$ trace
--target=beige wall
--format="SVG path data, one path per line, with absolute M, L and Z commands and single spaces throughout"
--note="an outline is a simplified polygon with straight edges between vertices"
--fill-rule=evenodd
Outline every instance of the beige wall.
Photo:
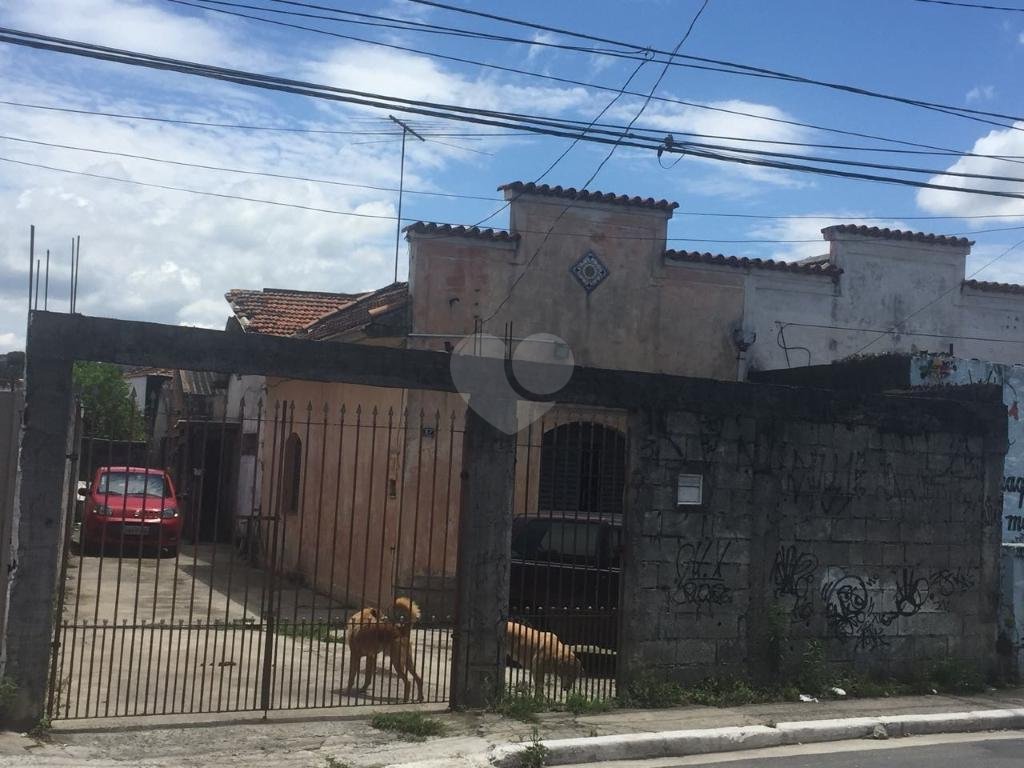
M 664 261 L 668 214 L 662 211 L 600 203 L 576 202 L 566 211 L 567 201 L 524 195 L 511 204 L 512 233 L 520 235 L 519 243 L 494 241 L 479 237 L 410 233 L 410 288 L 413 299 L 412 325 L 414 334 L 450 334 L 456 338 L 474 331 L 474 317 L 489 317 L 509 293 L 517 275 L 524 274 L 508 301 L 486 325 L 484 331 L 501 337 L 508 321 L 516 338 L 542 332 L 557 334 L 568 342 L 578 364 L 729 379 L 736 378 L 735 352 L 730 341 L 732 328 L 740 322 L 743 313 L 744 271 L 726 269 L 683 269 Z M 570 267 L 589 250 L 609 269 L 610 276 L 589 295 L 570 274 Z

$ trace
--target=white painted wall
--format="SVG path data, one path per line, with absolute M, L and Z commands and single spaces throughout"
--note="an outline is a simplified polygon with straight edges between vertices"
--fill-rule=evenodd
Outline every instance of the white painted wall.
M 908 380 L 912 386 L 953 386 L 977 383 L 990 383 L 1002 386 L 1004 404 L 1007 408 L 1008 448 L 1004 463 L 1002 518 L 1001 588 L 1000 592 L 1001 630 L 1009 635 L 1017 653 L 1017 668 L 1024 673 L 1024 366 L 994 363 L 976 359 L 966 359 L 944 355 L 923 354 L 912 357 Z
M 825 364 L 861 352 L 868 354 L 923 351 L 948 352 L 951 343 L 956 357 L 982 359 L 1002 363 L 1024 362 L 1024 340 L 1019 341 L 1024 323 L 1024 295 L 977 290 L 962 286 L 968 246 L 902 240 L 833 232 L 828 254 L 831 262 L 845 271 L 835 282 L 821 276 L 781 273 L 759 268 L 748 271 L 744 326 L 757 332 L 757 340 L 747 354 L 748 367 L 762 370 Z M 898 326 L 900 333 L 880 337 L 878 331 Z
M 267 418 L 266 387 L 265 377 L 256 375 L 232 375 L 228 382 L 226 401 L 228 419 L 233 421 L 241 418 L 241 439 L 245 440 L 247 435 L 256 435 L 256 440 L 261 440 L 260 420 Z M 255 455 L 240 455 L 235 514 L 237 534 L 244 536 L 249 526 L 246 518 L 260 515 L 262 476 L 263 445 L 258 442 Z

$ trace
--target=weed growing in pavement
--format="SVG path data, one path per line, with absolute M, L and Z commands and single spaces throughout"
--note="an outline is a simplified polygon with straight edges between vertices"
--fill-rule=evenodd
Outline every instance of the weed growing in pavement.
M 538 713 L 549 709 L 547 701 L 542 697 L 517 692 L 504 695 L 492 708 L 495 712 L 509 718 L 528 723 L 536 722 Z
M 332 756 L 327 756 L 325 759 L 324 768 L 351 768 L 350 764 L 342 761 Z
M 550 755 L 550 750 L 540 741 L 538 729 L 533 728 L 531 743 L 520 753 L 519 760 L 519 764 L 520 768 L 542 768 L 546 765 Z
M 370 725 L 376 729 L 395 733 L 410 740 L 419 741 L 425 740 L 427 737 L 443 735 L 446 729 L 444 723 L 418 712 L 378 713 L 371 718 Z
M 574 715 L 598 714 L 606 712 L 612 709 L 615 705 L 615 700 L 601 700 L 591 699 L 580 693 L 570 693 L 560 707 Z

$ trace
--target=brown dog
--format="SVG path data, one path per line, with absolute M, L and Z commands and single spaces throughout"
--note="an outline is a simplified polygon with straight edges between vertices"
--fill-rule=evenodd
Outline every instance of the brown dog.
M 407 702 L 410 697 L 410 673 L 417 686 L 418 700 L 423 701 L 423 682 L 415 667 L 410 636 L 412 627 L 421 617 L 420 607 L 408 597 L 397 597 L 393 605 L 394 618 L 382 617 L 375 608 L 364 608 L 349 618 L 346 625 L 346 640 L 349 650 L 348 688 L 354 692 L 361 659 L 367 659 L 364 683 L 357 691 L 364 693 L 373 685 L 377 666 L 377 655 L 383 652 L 389 656 L 392 669 L 402 678 L 404 686 L 404 698 Z
M 570 690 L 583 672 L 582 664 L 570 648 L 561 642 L 555 634 L 541 631 L 509 620 L 506 625 L 507 654 L 517 663 L 530 671 L 534 681 L 537 697 L 544 696 L 544 677 L 549 673 L 557 674 L 560 678 L 563 689 Z

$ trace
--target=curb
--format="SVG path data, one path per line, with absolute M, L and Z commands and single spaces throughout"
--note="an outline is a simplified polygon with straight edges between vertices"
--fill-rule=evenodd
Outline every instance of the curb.
M 763 725 L 730 727 L 553 740 L 541 742 L 549 751 L 546 765 L 567 765 L 631 759 L 635 760 L 684 756 L 863 738 L 893 738 L 920 735 L 1020 729 L 1024 728 L 1024 709 L 1003 709 L 931 714 L 869 717 L 777 723 L 775 728 Z M 490 762 L 499 768 L 519 768 L 521 754 L 528 744 L 497 746 L 490 755 Z

